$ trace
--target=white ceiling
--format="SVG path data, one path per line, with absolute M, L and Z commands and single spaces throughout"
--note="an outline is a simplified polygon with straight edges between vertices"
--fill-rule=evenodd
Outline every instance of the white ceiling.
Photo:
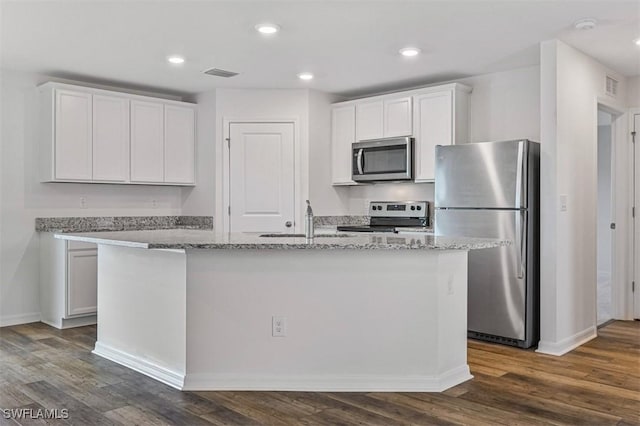
M 626 77 L 640 74 L 640 48 L 632 42 L 640 36 L 640 1 L 530 1 L 522 0 L 500 1 L 393 1 L 183 1 L 5 1 L 1 2 L 0 59 L 2 67 L 44 73 L 61 77 L 185 93 L 195 93 L 219 87 L 264 88 L 312 88 L 352 96 L 537 64 L 540 41 L 557 38 L 585 52 Z M 282 31 L 274 36 L 263 36 L 254 30 L 254 25 L 266 21 L 281 25 Z M 239 72 L 239 76 L 227 79 L 204 75 L 200 72 L 212 66 Z M 596 18 L 600 24 L 590 32 L 573 29 L 573 22 L 586 17 Z M 424 51 L 419 57 L 410 59 L 399 56 L 397 50 L 407 45 L 418 46 Z M 188 61 L 181 66 L 172 66 L 165 61 L 168 54 L 182 54 Z M 312 71 L 316 77 L 312 82 L 300 82 L 296 76 L 301 71 Z

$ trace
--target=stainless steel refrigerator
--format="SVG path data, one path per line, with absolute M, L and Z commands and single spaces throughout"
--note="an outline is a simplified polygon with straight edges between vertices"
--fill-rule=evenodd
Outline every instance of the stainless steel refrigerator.
M 526 140 L 479 143 L 436 147 L 435 212 L 435 235 L 500 238 L 512 241 L 512 246 L 470 251 L 468 259 L 468 337 L 526 348 L 537 345 L 539 337 L 539 144 Z

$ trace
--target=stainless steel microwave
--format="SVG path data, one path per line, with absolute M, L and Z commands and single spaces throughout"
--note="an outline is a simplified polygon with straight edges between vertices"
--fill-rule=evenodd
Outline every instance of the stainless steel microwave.
M 413 138 L 407 137 L 398 137 L 357 142 L 352 144 L 352 179 L 357 182 L 394 181 L 413 180 Z

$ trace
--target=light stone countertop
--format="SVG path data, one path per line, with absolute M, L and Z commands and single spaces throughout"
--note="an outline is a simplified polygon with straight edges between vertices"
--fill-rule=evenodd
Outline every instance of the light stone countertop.
M 490 248 L 511 245 L 510 241 L 505 240 L 438 236 L 430 235 L 409 235 L 382 233 L 317 235 L 311 242 L 302 237 L 263 237 L 258 233 L 245 233 L 223 234 L 212 231 L 180 229 L 171 230 L 156 230 L 80 233 L 63 233 L 55 234 L 55 238 L 101 244 L 148 249 L 321 249 L 402 250 L 406 249 L 417 250 L 468 250 Z

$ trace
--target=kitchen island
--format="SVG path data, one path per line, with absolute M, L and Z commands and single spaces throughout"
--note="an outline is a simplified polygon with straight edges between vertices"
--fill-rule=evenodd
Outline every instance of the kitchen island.
M 119 363 L 182 390 L 403 391 L 441 391 L 471 378 L 466 358 L 467 250 L 497 247 L 509 241 L 387 234 L 317 236 L 312 242 L 299 237 L 265 237 L 249 234 L 222 234 L 197 230 L 169 230 L 58 234 L 55 238 L 98 243 L 98 334 L 94 353 Z

